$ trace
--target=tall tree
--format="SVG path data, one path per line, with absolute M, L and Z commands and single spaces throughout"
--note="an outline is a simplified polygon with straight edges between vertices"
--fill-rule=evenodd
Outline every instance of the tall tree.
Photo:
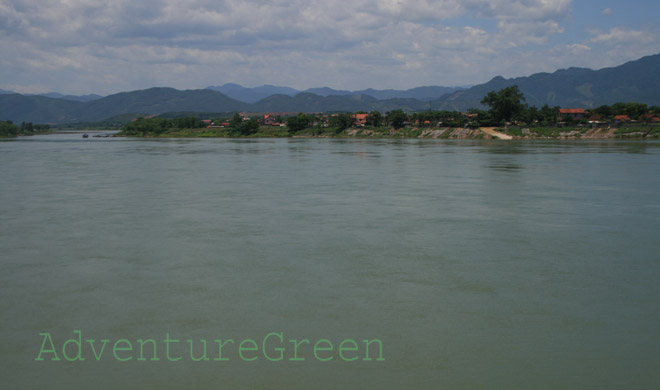
M 329 120 L 329 125 L 335 129 L 337 134 L 344 130 L 353 125 L 354 121 L 350 114 L 346 113 L 341 113 L 343 114 L 332 115 Z
M 383 119 L 382 114 L 378 111 L 373 111 L 368 114 L 367 119 L 367 123 L 365 124 L 376 127 L 380 127 L 382 124 Z
M 396 110 L 390 111 L 386 113 L 386 120 L 390 125 L 396 129 L 402 128 L 405 122 L 408 118 L 406 114 L 402 110 L 398 109 Z
M 499 122 L 512 120 L 516 116 L 523 112 L 527 107 L 524 96 L 519 90 L 517 84 L 503 89 L 497 92 L 492 91 L 487 94 L 481 102 L 481 104 L 486 105 L 490 107 L 490 112 L 494 119 Z
M 308 127 L 312 119 L 307 115 L 303 113 L 299 113 L 298 115 L 287 118 L 287 125 L 289 133 L 294 133 L 303 130 Z

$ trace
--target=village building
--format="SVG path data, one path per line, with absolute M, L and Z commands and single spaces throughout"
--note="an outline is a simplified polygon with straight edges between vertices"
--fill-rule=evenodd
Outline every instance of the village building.
M 620 123 L 626 123 L 631 121 L 631 118 L 627 115 L 616 115 L 614 119 L 615 123 L 619 124 Z
M 573 108 L 569 108 L 571 109 L 560 109 L 560 116 L 563 120 L 564 119 L 570 118 L 574 120 L 581 120 L 585 118 L 587 114 L 585 109 Z
M 278 119 L 276 115 L 272 114 L 265 114 L 264 117 L 263 124 L 267 126 L 280 126 L 281 122 Z
M 354 119 L 354 124 L 357 126 L 365 126 L 367 121 L 368 114 L 361 113 L 363 114 L 353 114 L 352 113 L 351 118 Z

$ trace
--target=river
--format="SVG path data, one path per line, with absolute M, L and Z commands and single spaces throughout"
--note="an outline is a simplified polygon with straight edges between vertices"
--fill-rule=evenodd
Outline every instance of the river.
M 0 141 L 0 330 L 0 375 L 6 389 L 556 389 L 652 389 L 660 384 L 660 142 L 286 139 L 177 139 L 83 138 L 76 133 L 35 136 Z

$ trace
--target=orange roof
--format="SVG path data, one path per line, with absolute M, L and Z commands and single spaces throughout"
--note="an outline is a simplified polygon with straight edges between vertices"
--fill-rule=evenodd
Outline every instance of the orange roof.
M 585 113 L 585 109 L 560 109 L 560 113 L 563 114 L 583 114 Z
M 354 118 L 360 120 L 366 120 L 366 119 L 368 115 L 369 114 L 354 114 Z

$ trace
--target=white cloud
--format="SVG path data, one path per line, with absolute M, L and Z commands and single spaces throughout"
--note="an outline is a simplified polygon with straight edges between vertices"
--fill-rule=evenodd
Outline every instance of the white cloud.
M 472 83 L 499 73 L 513 74 L 523 60 L 539 63 L 517 52 L 530 45 L 546 45 L 550 37 L 562 34 L 564 21 L 570 13 L 572 0 L 443 0 L 142 0 L 115 0 L 110 2 L 95 0 L 44 1 L 38 0 L 0 0 L 0 49 L 11 54 L 12 63 L 0 62 L 0 75 L 24 79 L 25 89 L 34 84 L 49 85 L 63 92 L 106 93 L 158 85 L 191 88 L 232 81 L 242 83 L 284 83 L 300 88 L 324 84 L 339 88 L 393 87 L 408 88 L 420 85 Z M 479 18 L 489 19 L 493 27 L 483 27 Z M 460 17 L 461 24 L 450 23 Z
M 469 10 L 473 10 L 485 17 L 489 17 L 501 20 L 549 20 L 561 19 L 569 14 L 572 0 L 525 0 L 521 1 L 499 0 L 467 0 L 463 2 Z
M 607 8 L 602 11 L 603 16 L 604 15 L 609 15 L 613 14 L 613 10 L 611 8 Z
M 595 30 L 590 33 L 594 36 L 588 41 L 594 43 L 618 44 L 625 43 L 629 43 L 633 44 L 642 43 L 649 43 L 657 40 L 658 39 L 647 31 L 639 30 L 632 30 L 622 27 L 612 27 L 609 32 L 602 32 Z
M 571 45 L 566 45 L 565 49 L 570 53 L 575 56 L 578 56 L 583 55 L 588 53 L 592 50 L 589 46 L 582 44 L 569 44 Z

